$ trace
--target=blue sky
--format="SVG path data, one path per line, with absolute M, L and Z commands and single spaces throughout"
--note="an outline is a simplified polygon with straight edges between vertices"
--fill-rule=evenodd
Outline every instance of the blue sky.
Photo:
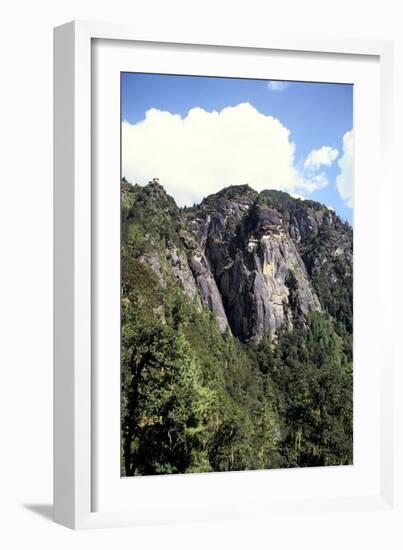
M 156 170 L 162 184 L 168 183 L 168 190 L 180 203 L 198 199 L 216 189 L 206 184 L 205 193 L 199 180 L 194 179 L 194 189 L 185 189 L 187 180 L 191 186 L 193 174 L 200 169 L 205 182 L 215 181 L 215 174 L 210 174 L 208 170 L 220 170 L 221 188 L 239 181 L 227 181 L 225 166 L 214 157 L 214 151 L 208 151 L 209 143 L 216 152 L 222 146 L 222 158 L 227 159 L 229 180 L 233 166 L 235 175 L 242 171 L 250 185 L 258 190 L 265 186 L 264 173 L 269 174 L 266 187 L 282 188 L 286 191 L 323 203 L 331 207 L 344 219 L 352 223 L 352 202 L 343 190 L 337 188 L 337 176 L 344 177 L 338 187 L 348 187 L 348 168 L 352 163 L 343 149 L 343 137 L 353 129 L 353 89 L 352 85 L 292 82 L 285 83 L 262 80 L 122 73 L 122 120 L 127 131 L 122 132 L 122 173 L 130 180 L 134 178 L 141 184 Z M 253 144 L 255 127 L 256 133 L 262 132 L 257 148 L 262 147 L 262 175 L 256 165 L 260 157 L 248 151 L 243 158 L 252 158 L 254 167 L 248 179 L 248 166 L 235 169 L 233 160 L 243 155 L 243 148 L 249 145 L 242 142 L 242 136 L 249 136 L 249 142 Z M 180 165 L 183 172 L 177 176 L 183 183 L 168 182 L 175 179 L 175 165 L 170 167 L 168 157 Z M 316 164 L 306 160 L 312 151 L 319 151 L 316 155 Z M 236 139 L 228 138 L 229 128 L 235 128 Z M 290 143 L 296 144 L 290 161 Z M 282 166 L 272 168 L 270 163 L 282 162 Z M 193 118 L 188 118 L 189 111 L 196 108 Z M 296 178 L 307 181 L 299 186 Z M 298 175 L 288 176 L 290 169 Z M 218 112 L 227 116 L 217 117 Z M 265 155 L 265 146 L 269 154 Z

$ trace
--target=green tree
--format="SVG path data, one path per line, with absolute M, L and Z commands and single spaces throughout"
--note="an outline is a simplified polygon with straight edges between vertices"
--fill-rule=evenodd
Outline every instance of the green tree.
M 284 423 L 283 430 L 282 451 L 285 466 L 307 466 L 345 464 L 351 463 L 352 457 L 352 368 L 345 358 L 341 339 L 334 330 L 332 321 L 322 313 L 311 313 L 308 327 L 301 327 L 288 334 L 283 335 L 277 347 L 276 362 L 273 374 L 281 399 L 281 415 Z
M 202 384 L 200 370 L 184 337 L 174 331 L 170 327 L 154 322 L 149 323 L 143 322 L 139 325 L 125 330 L 124 335 L 126 352 L 124 369 L 123 388 L 125 407 L 122 429 L 124 434 L 123 457 L 125 475 L 140 475 L 201 471 L 208 469 L 207 453 L 204 447 L 202 434 L 206 429 L 208 412 L 215 398 L 214 393 Z

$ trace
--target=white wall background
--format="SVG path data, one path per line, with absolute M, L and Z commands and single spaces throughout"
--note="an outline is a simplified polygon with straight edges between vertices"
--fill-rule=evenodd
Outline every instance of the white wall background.
M 290 520 L 285 517 L 268 518 L 266 525 L 247 522 L 131 529 L 113 529 L 94 532 L 73 532 L 51 523 L 52 475 L 52 40 L 52 27 L 73 19 L 89 19 L 131 22 L 158 31 L 168 25 L 173 28 L 185 25 L 191 30 L 207 26 L 219 32 L 230 26 L 241 34 L 246 30 L 294 32 L 396 39 L 397 103 L 396 130 L 400 152 L 403 93 L 403 37 L 399 1 L 338 0 L 333 2 L 322 0 L 251 0 L 237 4 L 235 0 L 186 0 L 56 0 L 16 0 L 2 4 L 0 42 L 2 83 L 0 87 L 0 194 L 0 366 L 1 370 L 0 401 L 1 450 L 0 455 L 0 546 L 5 549 L 24 548 L 137 548 L 214 549 L 223 548 L 308 548 L 345 549 L 360 548 L 361 532 L 368 536 L 367 548 L 401 549 L 402 533 L 387 513 L 381 519 L 358 513 L 353 519 L 342 516 L 303 517 Z M 403 208 L 401 170 L 395 174 Z M 394 296 L 401 299 L 401 292 L 395 289 Z

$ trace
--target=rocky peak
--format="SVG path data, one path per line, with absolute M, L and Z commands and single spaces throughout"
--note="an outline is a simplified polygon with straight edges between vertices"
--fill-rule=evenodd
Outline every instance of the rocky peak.
M 214 194 L 207 196 L 202 202 L 200 206 L 205 205 L 217 206 L 221 202 L 235 202 L 239 204 L 247 203 L 246 204 L 257 199 L 258 193 L 247 184 L 242 185 L 235 185 L 226 187 Z
M 148 201 L 152 201 L 153 203 L 157 203 L 158 207 L 163 208 L 170 208 L 174 210 L 174 211 L 178 211 L 178 209 L 174 199 L 169 195 L 167 193 L 163 186 L 159 182 L 158 178 L 154 178 L 145 186 L 141 188 L 142 192 L 145 196 L 144 200 Z
M 288 194 L 260 195 L 248 186 L 232 186 L 208 197 L 194 210 L 189 220 L 190 226 L 195 233 L 201 248 L 216 282 L 232 332 L 243 341 L 253 338 L 259 340 L 269 333 L 273 338 L 284 323 L 291 329 L 294 318 L 307 315 L 309 311 L 320 309 L 320 304 L 315 292 L 310 285 L 304 264 L 289 231 L 289 219 L 284 214 L 289 212 L 286 208 L 278 208 L 279 203 L 290 198 Z
M 215 194 L 210 195 L 203 200 L 193 211 L 191 216 L 189 216 L 189 224 L 198 236 L 199 241 L 204 248 L 208 237 L 217 241 L 226 240 L 226 235 L 233 233 L 241 220 L 248 212 L 259 194 L 247 185 L 239 185 L 227 187 Z
M 142 218 L 144 227 L 149 226 L 151 231 L 158 231 L 165 248 L 163 261 L 177 282 L 182 285 L 186 295 L 214 313 L 221 331 L 229 330 L 241 340 L 260 339 L 269 334 L 273 339 L 283 326 L 291 330 L 296 322 L 303 322 L 310 311 L 321 310 L 327 303 L 332 304 L 332 288 L 322 289 L 323 273 L 331 285 L 352 273 L 352 231 L 330 210 L 317 202 L 297 200 L 286 193 L 271 190 L 258 193 L 247 185 L 230 186 L 205 198 L 199 205 L 189 209 L 180 210 L 158 180 L 154 179 L 145 187 L 134 186 L 136 198 L 131 213 L 133 220 L 137 217 Z

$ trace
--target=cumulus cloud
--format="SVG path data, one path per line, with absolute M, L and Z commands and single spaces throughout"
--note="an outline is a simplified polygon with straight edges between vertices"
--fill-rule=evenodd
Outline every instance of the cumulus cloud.
M 341 198 L 343 199 L 349 208 L 353 208 L 353 198 L 354 194 L 353 183 L 353 152 L 354 148 L 353 131 L 352 130 L 345 133 L 343 137 L 343 155 L 338 162 L 338 165 L 340 169 L 340 173 L 336 179 L 336 185 Z
M 304 163 L 304 168 L 312 170 L 316 170 L 323 166 L 329 167 L 338 156 L 339 154 L 338 150 L 334 148 L 328 146 L 324 146 L 319 149 L 313 150 L 307 157 Z
M 329 184 L 328 178 L 324 172 L 318 174 L 305 176 L 301 176 L 300 188 L 304 188 L 308 193 L 312 193 L 312 192 L 325 187 Z
M 267 84 L 267 88 L 271 91 L 282 91 L 289 87 L 289 83 L 285 81 L 268 81 Z
M 185 117 L 156 109 L 147 110 L 145 119 L 135 124 L 122 123 L 122 173 L 128 181 L 143 185 L 156 176 L 180 206 L 200 201 L 206 195 L 216 192 L 226 186 L 249 183 L 255 190 L 274 189 L 300 193 L 311 192 L 328 184 L 325 174 L 306 174 L 297 168 L 295 161 L 295 145 L 290 139 L 290 132 L 279 120 L 259 112 L 247 102 L 233 107 L 226 107 L 220 112 L 208 112 L 200 108 L 192 108 Z

